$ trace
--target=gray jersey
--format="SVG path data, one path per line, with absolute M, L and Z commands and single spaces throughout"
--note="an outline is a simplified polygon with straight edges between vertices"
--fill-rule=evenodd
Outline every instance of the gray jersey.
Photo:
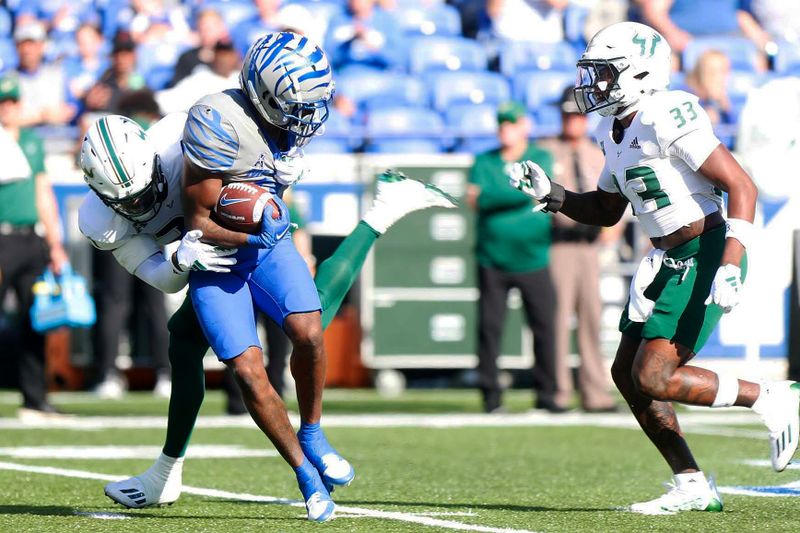
M 183 153 L 194 165 L 221 176 L 224 184 L 237 181 L 257 182 L 275 193 L 281 193 L 284 187 L 274 180 L 274 158 L 281 156 L 275 140 L 271 138 L 258 126 L 263 120 L 240 89 L 231 89 L 203 97 L 190 109 L 182 140 Z

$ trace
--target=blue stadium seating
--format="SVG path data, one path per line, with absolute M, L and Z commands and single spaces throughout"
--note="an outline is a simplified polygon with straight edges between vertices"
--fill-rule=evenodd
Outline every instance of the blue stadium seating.
M 16 69 L 18 61 L 15 45 L 11 39 L 2 38 L 4 39 L 0 39 L 0 72 L 5 72 L 11 70 Z
M 472 153 L 478 153 L 494 148 L 498 145 L 497 134 L 497 121 L 496 117 L 497 106 L 489 104 L 457 104 L 449 107 L 445 114 L 446 123 L 454 136 L 458 138 L 454 151 Z
M 741 71 L 731 71 L 727 85 L 730 98 L 745 97 L 750 90 L 759 86 L 763 83 L 764 77 L 760 75 L 749 72 Z
M 329 117 L 325 124 L 325 130 L 323 135 L 315 137 L 303 148 L 306 153 L 348 153 L 352 151 L 355 140 L 353 134 L 353 127 L 348 118 L 340 114 L 335 109 L 331 109 Z
M 428 71 L 441 70 L 485 70 L 488 63 L 486 52 L 481 44 L 474 40 L 458 37 L 418 37 L 412 41 L 409 51 L 409 70 L 415 74 L 421 74 Z
M 738 37 L 705 37 L 692 39 L 687 46 L 683 54 L 683 70 L 687 72 L 691 71 L 702 53 L 708 50 L 718 50 L 726 54 L 731 59 L 731 66 L 733 70 L 741 70 L 754 72 L 758 69 L 760 53 L 755 44 L 746 38 Z
M 781 73 L 787 73 L 794 72 L 796 76 L 797 69 L 800 69 L 800 45 L 792 43 L 784 43 L 779 44 L 778 54 L 775 59 L 775 71 Z
M 388 107 L 375 110 L 367 116 L 366 136 L 369 140 L 365 151 L 383 153 L 436 153 L 443 150 L 445 143 L 443 136 L 444 129 L 441 117 L 435 112 L 425 108 L 405 107 Z
M 0 38 L 11 37 L 12 20 L 11 16 L 8 11 L 5 7 L 0 7 Z
M 433 108 L 443 112 L 451 105 L 459 103 L 466 103 L 479 104 L 484 103 L 496 105 L 510 99 L 511 92 L 507 80 L 500 74 L 489 72 L 443 72 L 430 76 Z
M 572 46 L 567 43 L 548 44 L 531 42 L 507 42 L 502 44 L 500 54 L 500 64 L 501 72 L 506 76 L 511 77 L 523 70 L 562 70 L 574 73 L 579 55 Z
M 317 20 L 324 21 L 326 25 L 333 17 L 343 12 L 345 8 L 345 2 L 337 0 L 291 0 L 285 3 L 296 3 L 301 5 L 307 9 Z
M 228 28 L 233 29 L 240 24 L 258 16 L 257 10 L 255 6 L 252 2 L 245 2 L 241 0 L 215 0 L 206 4 L 207 8 L 215 9 L 222 17 Z
M 427 103 L 428 96 L 421 80 L 415 77 L 371 69 L 359 68 L 350 68 L 342 71 L 336 75 L 337 93 L 352 99 L 358 106 L 372 107 L 373 102 L 378 105 L 404 105 L 421 106 Z
M 556 103 L 561 97 L 565 88 L 569 86 L 574 86 L 575 76 L 571 73 L 559 71 L 548 71 L 542 72 L 530 71 L 516 76 L 513 82 L 513 93 L 515 99 L 526 103 L 528 109 L 534 111 L 541 106 Z
M 137 55 L 137 70 L 144 76 L 148 87 L 154 90 L 158 90 L 163 89 L 173 76 L 174 71 L 174 67 L 180 54 L 186 49 L 186 45 L 170 43 L 153 43 L 139 46 L 136 51 Z
M 560 109 L 558 105 L 549 104 L 539 107 L 535 112 L 532 119 L 534 124 L 533 131 L 533 136 L 538 137 L 549 137 L 558 135 L 561 131 L 562 117 Z
M 403 4 L 398 6 L 394 14 L 401 27 L 409 35 L 426 35 L 457 36 L 461 35 L 461 18 L 457 9 L 447 4 L 437 4 L 429 6 L 423 4 L 411 5 Z

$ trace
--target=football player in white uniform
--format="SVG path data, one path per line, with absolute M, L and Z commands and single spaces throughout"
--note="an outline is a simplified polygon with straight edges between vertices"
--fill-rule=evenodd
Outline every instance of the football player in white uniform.
M 720 511 L 723 503 L 712 479 L 706 478 L 689 450 L 670 402 L 713 407 L 744 406 L 760 414 L 768 429 L 773 468 L 780 472 L 786 467 L 798 445 L 800 386 L 794 382 L 754 383 L 686 364 L 704 344 L 721 317 L 738 304 L 747 266 L 746 250 L 754 238 L 752 224 L 758 192 L 749 177 L 714 134 L 709 119 L 692 94 L 668 90 L 671 54 L 666 40 L 656 30 L 641 24 L 625 22 L 608 26 L 595 35 L 578 62 L 578 81 L 573 93 L 582 112 L 597 112 L 602 116 L 596 137 L 605 154 L 605 164 L 596 191 L 576 194 L 549 180 L 540 167 L 530 161 L 518 164 L 511 172 L 511 184 L 539 201 L 536 209 L 563 213 L 581 223 L 612 227 L 620 218 L 629 203 L 655 248 L 644 258 L 632 282 L 629 301 L 620 322 L 621 340 L 612 369 L 613 379 L 643 429 L 675 474 L 670 490 L 657 499 L 632 505 L 631 511 L 650 514 L 669 514 L 689 510 Z M 728 192 L 727 224 L 723 212 L 722 191 Z
M 175 113 L 164 118 L 145 132 L 129 118 L 114 115 L 101 118 L 90 127 L 83 141 L 81 152 L 81 165 L 90 188 L 79 210 L 79 228 L 97 248 L 111 251 L 122 266 L 138 277 L 165 292 L 176 293 L 188 284 L 188 271 L 227 272 L 236 265 L 235 250 L 216 247 L 199 241 L 202 235 L 197 229 L 184 234 L 181 202 L 183 159 L 180 142 L 186 121 L 186 113 Z M 175 502 L 181 494 L 183 459 L 204 395 L 203 358 L 209 347 L 194 311 L 189 296 L 169 321 L 170 340 L 169 351 L 173 380 L 166 439 L 162 452 L 151 468 L 142 474 L 106 485 L 104 493 L 117 502 L 132 509 Z M 329 324 L 356 278 L 371 246 L 394 222 L 411 212 L 433 206 L 455 207 L 454 201 L 439 189 L 388 171 L 379 178 L 374 202 L 355 229 L 339 246 L 331 257 L 319 265 L 315 282 L 322 307 L 322 326 Z M 312 494 L 307 500 L 308 516 L 312 521 L 331 518 L 330 506 Z M 272 401 L 282 402 L 267 383 L 266 390 L 243 390 L 245 394 L 267 396 Z M 275 421 L 267 419 L 266 411 L 253 412 L 253 418 L 262 429 Z M 175 253 L 164 254 L 163 246 L 180 241 Z

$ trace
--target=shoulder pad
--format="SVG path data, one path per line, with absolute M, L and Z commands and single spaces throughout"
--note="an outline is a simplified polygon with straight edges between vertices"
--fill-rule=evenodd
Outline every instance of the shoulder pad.
M 668 147 L 679 138 L 693 131 L 704 129 L 713 130 L 712 126 L 707 115 L 700 105 L 697 96 L 684 91 L 660 91 L 648 98 L 643 107 L 641 121 L 643 125 L 653 127 L 661 152 L 665 154 Z
M 184 155 L 194 164 L 201 168 L 214 172 L 226 171 L 233 166 L 239 151 L 239 141 L 238 136 L 232 124 L 209 102 L 210 97 L 204 97 L 190 109 L 183 132 L 182 145 Z
M 93 192 L 88 192 L 79 208 L 79 228 L 82 234 L 87 237 L 94 246 L 101 250 L 113 250 L 123 245 L 135 232 L 130 222 L 115 213 L 103 203 Z

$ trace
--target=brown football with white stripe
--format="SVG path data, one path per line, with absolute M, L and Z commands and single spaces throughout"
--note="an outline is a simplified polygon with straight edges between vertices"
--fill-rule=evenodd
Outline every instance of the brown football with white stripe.
M 222 187 L 214 211 L 214 220 L 223 227 L 235 231 L 253 234 L 259 233 L 261 226 L 262 215 L 268 202 L 273 204 L 272 218 L 279 218 L 278 207 L 268 189 L 254 184 L 239 182 L 234 182 Z

